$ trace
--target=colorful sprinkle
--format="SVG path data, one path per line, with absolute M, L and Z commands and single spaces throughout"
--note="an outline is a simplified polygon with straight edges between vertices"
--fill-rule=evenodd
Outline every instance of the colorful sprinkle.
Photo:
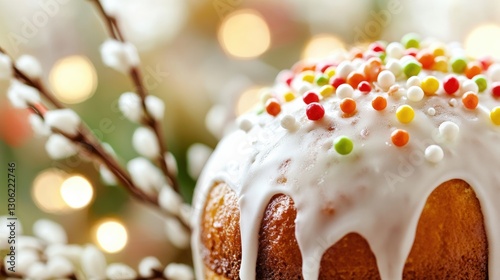
M 350 61 L 342 61 L 338 66 L 336 71 L 338 76 L 343 78 L 346 79 L 351 72 L 355 70 Z
M 476 61 L 468 63 L 468 64 L 465 70 L 465 76 L 470 79 L 471 79 L 477 75 L 481 74 L 482 72 L 482 67 L 480 63 Z
M 265 109 L 266 108 L 267 113 L 273 116 L 277 116 L 281 111 L 281 106 L 277 100 L 278 99 L 272 98 L 271 98 L 266 101 Z
M 404 53 L 404 47 L 401 43 L 397 42 L 392 42 L 387 45 L 386 50 L 387 56 L 390 57 L 398 59 L 402 57 Z
M 444 121 L 439 127 L 439 132 L 441 136 L 444 140 L 452 142 L 453 141 L 458 137 L 459 130 L 459 126 L 453 122 L 449 121 Z
M 448 62 L 447 58 L 443 56 L 438 56 L 440 57 L 436 57 L 435 60 L 432 70 L 439 71 L 444 73 L 448 72 Z
M 309 104 L 313 102 L 319 102 L 319 97 L 315 92 L 311 91 L 309 91 L 303 95 L 303 101 L 307 104 Z
M 440 162 L 443 158 L 444 157 L 444 153 L 441 147 L 437 145 L 429 145 L 425 150 L 424 156 L 426 160 L 432 163 L 436 163 Z
M 379 74 L 382 70 L 382 62 L 380 58 L 376 57 L 371 57 L 366 63 L 364 69 L 364 73 L 367 80 L 367 81 L 371 82 L 376 81 Z
M 345 136 L 340 136 L 334 139 L 334 147 L 337 153 L 338 153 L 342 155 L 347 155 L 351 153 L 353 149 L 354 146 L 352 141 L 349 137 Z
M 371 44 L 370 45 L 368 48 L 375 52 L 384 52 L 385 50 L 383 46 L 380 42 L 375 42 Z
M 340 103 L 340 108 L 343 112 L 347 114 L 351 114 L 355 112 L 356 108 L 356 103 L 354 99 L 350 98 L 343 98 L 341 102 Z
M 471 91 L 467 92 L 462 96 L 462 102 L 467 109 L 471 109 L 472 110 L 476 108 L 479 102 L 477 94 Z
M 322 86 L 319 90 L 320 95 L 324 97 L 330 96 L 333 92 L 334 90 L 333 86 L 329 85 L 326 85 Z
M 451 61 L 451 65 L 453 72 L 459 74 L 463 73 L 466 69 L 467 65 L 466 59 L 458 57 L 460 58 L 453 58 Z
M 331 66 L 327 68 L 324 72 L 325 75 L 330 78 L 334 76 L 336 72 L 335 70 L 337 69 L 333 66 Z
M 328 84 L 329 80 L 329 77 L 326 75 L 319 75 L 317 76 L 315 81 L 317 85 L 322 86 Z
M 403 68 L 403 73 L 407 76 L 405 77 L 410 77 L 418 75 L 420 72 L 422 67 L 421 66 L 418 62 L 414 61 L 410 61 L 406 63 Z
M 322 119 L 324 116 L 325 112 L 324 108 L 320 103 L 316 102 L 311 102 L 306 108 L 306 114 L 309 120 L 316 121 Z
M 387 105 L 387 99 L 382 96 L 376 96 L 372 101 L 372 107 L 377 111 L 381 111 L 385 109 Z
M 361 82 L 365 81 L 365 77 L 362 73 L 356 72 L 352 72 L 348 75 L 347 79 L 347 83 L 353 87 L 354 88 L 358 87 L 358 86 Z
M 352 97 L 354 89 L 348 84 L 343 84 L 339 86 L 336 91 L 337 96 L 341 99 L 349 97 Z
M 429 77 L 424 78 L 421 83 L 421 87 L 425 94 L 430 95 L 435 94 L 439 88 L 439 83 L 438 79 L 432 76 L 427 76 Z
M 386 90 L 395 83 L 395 75 L 390 71 L 388 70 L 384 70 L 379 73 L 377 80 L 378 85 L 383 89 Z
M 402 74 L 403 70 L 401 63 L 400 64 L 399 60 L 390 60 L 386 65 L 386 69 L 392 72 L 395 76 L 396 77 L 400 76 Z
M 402 105 L 397 109 L 396 114 L 397 119 L 402 123 L 406 124 L 411 122 L 413 119 L 415 115 L 415 113 L 412 107 L 408 105 Z
M 421 87 L 417 86 L 411 86 L 407 91 L 407 96 L 408 100 L 415 102 L 421 101 L 422 100 L 424 96 L 424 92 Z
M 495 82 L 492 84 L 491 91 L 492 95 L 497 98 L 500 97 L 500 82 Z
M 340 85 L 345 84 L 345 82 L 346 82 L 344 78 L 339 77 L 335 77 L 331 79 L 331 84 L 335 89 L 339 88 Z
M 497 106 L 492 109 L 490 113 L 490 118 L 495 125 L 500 125 L 500 106 Z
M 292 92 L 286 92 L 283 97 L 286 102 L 289 102 L 295 99 L 295 94 Z
M 404 35 L 401 41 L 402 45 L 407 49 L 412 48 L 417 48 L 417 50 L 420 46 L 420 39 L 418 35 L 414 33 L 411 33 Z
M 485 76 L 483 75 L 476 75 L 473 79 L 473 81 L 477 84 L 479 93 L 480 92 L 483 92 L 487 87 L 487 81 Z
M 452 75 L 446 76 L 443 82 L 443 86 L 444 90 L 446 93 L 451 95 L 458 91 L 460 84 L 459 80 L 454 76 Z
M 444 46 L 438 43 L 439 44 L 436 44 L 432 45 L 430 49 L 431 49 L 432 53 L 435 57 L 441 56 L 445 56 L 446 54 L 446 52 Z
M 315 76 L 314 72 L 311 70 L 307 70 L 302 73 L 302 80 L 307 82 L 312 83 L 314 82 Z
M 424 69 L 432 69 L 433 66 L 435 62 L 435 60 L 434 56 L 431 52 L 427 51 L 422 51 L 418 53 L 416 57 L 417 59 L 421 64 Z
M 281 118 L 280 123 L 282 127 L 290 131 L 295 130 L 297 127 L 297 123 L 295 117 L 289 114 L 287 114 Z
M 410 137 L 408 132 L 402 129 L 397 129 L 391 133 L 391 140 L 394 145 L 398 147 L 402 147 L 406 145 L 409 141 L 409 139 Z
M 363 93 L 365 94 L 369 94 L 367 93 L 371 92 L 372 88 L 370 84 L 366 81 L 362 81 L 362 82 L 358 84 L 358 90 Z

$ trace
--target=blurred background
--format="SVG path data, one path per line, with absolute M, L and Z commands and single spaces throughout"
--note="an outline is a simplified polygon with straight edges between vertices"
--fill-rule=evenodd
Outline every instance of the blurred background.
M 446 42 L 457 41 L 463 44 L 470 55 L 489 54 L 500 59 L 500 2 L 492 0 L 467 1 L 463 0 L 420 1 L 400 0 L 252 0 L 118 0 L 116 14 L 125 36 L 139 48 L 146 86 L 152 94 L 159 96 L 167 103 L 163 127 L 169 148 L 177 158 L 185 201 L 191 201 L 197 171 L 188 169 L 186 152 L 193 143 L 201 143 L 213 148 L 231 122 L 254 104 L 262 87 L 271 85 L 281 69 L 291 67 L 295 61 L 325 56 L 333 50 L 375 40 L 398 40 L 407 32 L 416 32 L 425 37 L 434 37 Z M 176 249 L 167 241 L 163 224 L 154 212 L 130 199 L 122 188 L 104 186 L 94 164 L 75 158 L 59 161 L 50 160 L 44 150 L 45 139 L 33 137 L 27 121 L 27 112 L 13 109 L 6 100 L 7 83 L 0 83 L 0 168 L 1 185 L 5 186 L 7 163 L 12 161 L 17 164 L 17 212 L 26 233 L 30 233 L 33 222 L 40 218 L 48 218 L 62 224 L 68 232 L 70 243 L 94 243 L 106 252 L 111 261 L 124 261 L 134 266 L 144 256 L 155 255 L 165 262 L 175 259 L 189 263 L 189 251 Z M 14 57 L 27 53 L 39 58 L 44 69 L 44 80 L 61 101 L 77 111 L 99 138 L 112 145 L 124 162 L 137 156 L 131 147 L 131 137 L 136 126 L 125 119 L 118 110 L 117 101 L 120 94 L 133 89 L 129 78 L 104 66 L 100 58 L 99 46 L 107 38 L 102 23 L 90 1 L 46 0 L 0 0 L 0 45 Z M 0 215 L 6 215 L 7 190 L 0 192 Z

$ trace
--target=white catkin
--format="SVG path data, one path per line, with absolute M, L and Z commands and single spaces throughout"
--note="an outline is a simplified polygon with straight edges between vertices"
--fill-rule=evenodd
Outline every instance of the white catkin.
M 66 158 L 75 155 L 78 151 L 76 146 L 69 140 L 63 136 L 58 134 L 52 134 L 48 139 L 45 145 L 45 148 L 50 158 L 57 160 Z
M 176 176 L 178 173 L 178 167 L 177 162 L 174 155 L 170 152 L 167 152 L 165 155 L 165 161 L 167 165 L 168 170 L 172 175 Z
M 38 136 L 48 136 L 51 132 L 50 128 L 48 127 L 44 121 L 39 115 L 35 114 L 30 114 L 29 117 L 29 122 L 31 126 L 34 133 Z
M 61 256 L 55 256 L 57 257 L 49 258 L 49 259 L 47 263 L 48 270 L 52 277 L 61 278 L 63 278 L 70 275 L 74 272 L 74 267 L 72 263 L 66 258 Z
M 19 250 L 17 253 L 16 264 L 16 272 L 22 274 L 27 274 L 28 271 L 31 265 L 39 261 L 40 260 L 39 255 L 36 251 L 27 249 L 23 250 Z M 5 261 L 7 261 L 8 260 L 6 255 Z M 8 265 L 5 266 L 8 267 Z
M 40 62 L 34 57 L 30 55 L 23 55 L 17 59 L 15 63 L 15 65 L 20 71 L 25 73 L 28 77 L 33 78 L 40 78 L 40 77 L 42 73 L 42 68 Z
M 145 100 L 145 102 L 146 108 L 148 112 L 154 119 L 159 121 L 163 119 L 164 115 L 165 107 L 164 101 L 157 97 L 158 96 L 148 95 Z
M 28 269 L 27 273 L 26 274 L 27 278 L 32 279 L 36 279 L 41 280 L 53 278 L 53 275 L 51 275 L 49 270 L 45 263 L 39 262 L 34 262 Z
M 16 243 L 17 245 L 17 249 L 21 250 L 28 249 L 39 251 L 43 250 L 44 246 L 42 243 L 42 241 L 38 238 L 31 236 L 22 235 L 17 237 Z
M 83 250 L 80 261 L 82 269 L 85 275 L 89 280 L 89 278 L 106 279 L 106 266 L 107 268 L 106 260 L 104 254 L 100 251 L 93 245 L 87 245 Z
M 45 219 L 40 219 L 34 223 L 33 228 L 33 232 L 35 236 L 44 241 L 50 244 L 56 243 L 67 244 L 67 236 L 65 231 L 62 226 L 52 221 Z
M 151 195 L 159 191 L 161 187 L 165 184 L 165 178 L 161 171 L 148 160 L 142 157 L 138 157 L 129 161 L 127 165 L 127 170 L 128 170 L 135 185 L 147 194 Z
M 164 276 L 169 279 L 174 280 L 187 280 L 194 279 L 194 276 L 192 268 L 184 264 L 175 263 L 172 263 L 168 264 L 164 271 Z
M 206 145 L 199 143 L 195 143 L 189 147 L 187 153 L 188 173 L 193 179 L 197 179 L 200 175 L 205 165 L 213 151 L 213 149 Z
M 170 186 L 166 185 L 167 186 L 162 187 L 158 196 L 158 202 L 161 208 L 172 214 L 177 215 L 180 211 L 183 201 L 179 194 L 173 190 L 174 189 Z
M 152 129 L 147 127 L 140 127 L 135 130 L 132 139 L 132 144 L 135 150 L 142 156 L 152 159 L 156 158 L 160 155 L 160 150 L 158 142 L 156 135 Z
M 133 279 L 137 277 L 137 273 L 130 267 L 122 263 L 111 263 L 106 269 L 106 275 L 107 279 L 114 280 Z
M 41 102 L 40 95 L 37 89 L 34 88 L 17 81 L 12 81 L 7 91 L 7 96 L 11 104 L 16 108 L 22 109 L 26 108 L 31 104 L 35 104 Z
M 75 263 L 79 262 L 83 251 L 82 247 L 78 245 L 72 244 L 66 245 L 68 244 L 60 244 L 54 243 L 56 244 L 50 244 L 46 247 L 45 251 L 45 255 L 50 258 L 60 256 L 66 258 L 71 261 Z
M 118 13 L 123 4 L 121 0 L 100 0 L 103 7 L 107 15 L 111 16 L 116 18 L 118 15 Z
M 143 259 L 142 259 L 138 266 L 139 275 L 142 277 L 151 277 L 155 274 L 153 270 L 161 270 L 162 268 L 161 262 L 155 257 L 150 256 Z
M 100 175 L 103 182 L 107 185 L 117 185 L 117 180 L 114 174 L 104 165 L 100 165 L 99 168 Z
M 140 122 L 143 116 L 143 111 L 140 97 L 136 93 L 130 92 L 124 92 L 119 98 L 118 103 L 118 107 L 122 114 L 128 119 L 133 122 Z
M 80 118 L 76 112 L 70 109 L 59 109 L 57 110 L 51 110 L 46 113 L 44 117 L 46 125 L 53 129 L 56 129 L 70 135 L 75 135 L 78 133 L 78 129 L 81 122 Z
M 2 53 L 0 53 L 0 79 L 10 79 L 13 75 L 12 61 L 11 61 L 10 57 Z
M 113 39 L 109 39 L 102 43 L 100 48 L 101 56 L 103 63 L 107 66 L 115 70 L 120 72 L 125 73 L 130 70 L 131 65 L 129 64 L 129 60 L 125 44 L 117 40 Z
M 177 219 L 173 218 L 167 218 L 165 222 L 165 229 L 167 237 L 173 245 L 177 247 L 178 248 L 183 249 L 188 247 L 190 243 L 190 238 L 189 234 L 183 226 Z

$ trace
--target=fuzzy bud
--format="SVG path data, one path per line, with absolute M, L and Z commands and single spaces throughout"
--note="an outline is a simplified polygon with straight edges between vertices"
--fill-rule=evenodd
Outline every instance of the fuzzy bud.
M 132 139 L 132 143 L 135 150 L 142 156 L 152 159 L 159 157 L 160 151 L 158 141 L 154 132 L 152 129 L 145 127 L 140 127 L 135 130 Z
M 46 242 L 50 244 L 55 243 L 60 243 L 64 244 L 67 243 L 67 236 L 65 231 L 62 226 L 52 221 L 44 219 L 40 219 L 34 223 L 33 228 L 33 232 L 35 236 Z
M 119 10 L 122 5 L 122 1 L 120 0 L 101 0 L 101 3 L 107 15 L 116 18 L 118 14 L 118 12 Z
M 139 275 L 142 277 L 146 278 L 151 277 L 155 274 L 153 270 L 161 270 L 162 266 L 159 260 L 155 257 L 150 256 L 141 260 L 138 267 Z
M 76 135 L 78 132 L 78 128 L 80 124 L 81 120 L 77 113 L 70 109 L 60 109 L 48 111 L 45 115 L 45 122 L 50 128 L 59 130 L 67 134 L 72 135 Z
M 72 156 L 76 154 L 78 150 L 74 143 L 69 140 L 63 136 L 58 134 L 52 134 L 48 139 L 45 145 L 45 148 L 50 158 L 57 160 L 66 158 Z
M 57 257 L 50 258 L 48 262 L 47 263 L 48 270 L 51 275 L 56 278 L 62 278 L 66 277 L 70 275 L 74 272 L 74 267 L 72 263 L 67 259 L 63 257 L 59 256 L 55 256 Z
M 194 279 L 194 276 L 192 268 L 184 264 L 175 263 L 171 263 L 165 268 L 164 272 L 164 276 L 168 279 L 175 280 L 185 280 Z
M 46 125 L 44 121 L 39 115 L 35 114 L 30 114 L 29 117 L 29 122 L 31 126 L 34 133 L 38 136 L 48 136 L 51 132 L 50 128 Z
M 0 53 L 0 79 L 9 79 L 13 76 L 12 62 L 9 56 L 6 55 L 2 53 Z
M 178 169 L 177 162 L 174 155 L 170 152 L 169 152 L 165 154 L 165 161 L 168 168 L 168 170 L 172 175 L 176 176 L 178 173 Z
M 165 224 L 165 228 L 167 237 L 174 246 L 181 249 L 186 248 L 189 246 L 190 242 L 190 236 L 189 234 L 183 226 L 177 219 L 173 218 L 167 218 Z
M 213 149 L 201 143 L 197 143 L 190 146 L 187 152 L 188 170 L 189 175 L 194 179 L 197 179 L 201 173 L 202 170 L 213 151 Z
M 137 273 L 130 267 L 122 263 L 115 263 L 111 264 L 107 267 L 106 272 L 107 279 L 114 280 L 130 279 L 134 279 L 137 277 Z
M 14 107 L 22 109 L 27 108 L 31 104 L 35 104 L 41 102 L 40 95 L 37 89 L 34 88 L 17 81 L 13 81 L 7 91 L 7 96 L 10 102 Z
M 161 207 L 168 212 L 173 214 L 176 215 L 178 214 L 182 205 L 183 201 L 179 194 L 175 192 L 171 186 L 165 185 L 167 186 L 162 187 L 159 194 L 158 198 L 158 202 L 160 206 Z
M 83 250 L 81 257 L 81 266 L 83 271 L 87 277 L 87 279 L 93 278 L 102 279 L 106 279 L 106 265 L 107 267 L 106 260 L 104 254 L 100 251 L 93 245 L 87 245 Z
M 40 280 L 49 279 L 53 277 L 53 275 L 51 275 L 47 265 L 41 262 L 34 262 L 29 268 L 26 274 L 27 278 Z
M 151 195 L 157 192 L 165 183 L 165 179 L 161 171 L 148 160 L 142 157 L 138 157 L 129 161 L 127 165 L 127 169 L 131 176 L 132 180 L 136 186 L 146 193 Z
M 162 120 L 164 115 L 165 105 L 163 101 L 159 98 L 155 96 L 151 95 L 148 95 L 145 100 L 146 108 L 149 114 L 156 120 Z
M 120 110 L 125 117 L 131 121 L 136 123 L 140 122 L 143 115 L 143 110 L 140 97 L 136 93 L 130 92 L 124 92 L 120 97 L 118 101 L 118 106 Z
M 139 58 L 137 50 L 133 44 L 129 43 L 125 43 L 112 39 L 107 39 L 101 46 L 100 50 L 102 59 L 105 65 L 115 70 L 123 73 L 127 73 L 133 66 L 138 66 L 139 62 Z
M 32 265 L 40 260 L 39 255 L 36 251 L 27 249 L 23 250 L 19 250 L 17 253 L 16 268 L 16 273 L 23 274 L 27 274 L 29 269 Z M 5 256 L 4 262 L 8 260 L 9 256 Z M 4 266 L 9 267 L 6 262 Z
M 100 165 L 99 169 L 102 181 L 107 185 L 117 185 L 117 181 L 115 175 L 104 165 Z
M 40 78 L 40 77 L 42 73 L 42 68 L 40 62 L 34 57 L 30 55 L 23 55 L 17 59 L 15 63 L 15 65 L 18 69 L 29 77 L 32 78 Z
M 23 250 L 27 249 L 31 250 L 40 251 L 43 249 L 44 245 L 43 245 L 41 240 L 37 238 L 31 236 L 21 235 L 22 236 L 18 236 L 16 242 L 18 251 L 19 250 Z

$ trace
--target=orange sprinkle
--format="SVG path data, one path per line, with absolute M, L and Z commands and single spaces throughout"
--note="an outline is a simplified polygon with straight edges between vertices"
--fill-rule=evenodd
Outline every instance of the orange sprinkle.
M 365 81 L 365 76 L 361 73 L 353 71 L 353 72 L 350 73 L 347 78 L 347 83 L 353 87 L 353 88 L 357 88 L 360 82 Z
M 467 109 L 471 109 L 472 110 L 476 108 L 478 104 L 478 98 L 477 94 L 471 91 L 467 92 L 462 96 L 462 102 Z
M 384 110 L 386 108 L 387 104 L 387 99 L 382 96 L 376 96 L 372 101 L 372 106 L 375 110 L 380 111 Z
M 482 73 L 482 66 L 480 63 L 476 62 L 470 62 L 470 64 L 469 62 L 465 71 L 465 74 L 467 78 L 471 79 L 475 76 Z
M 398 147 L 402 147 L 406 145 L 409 141 L 409 139 L 410 137 L 408 132 L 404 130 L 400 129 L 397 129 L 391 133 L 391 139 L 394 145 Z
M 354 48 L 350 51 L 350 55 L 352 59 L 357 58 L 363 58 L 363 51 L 361 49 L 357 48 Z
M 417 55 L 417 60 L 421 63 L 423 68 L 426 69 L 432 69 L 432 68 L 434 64 L 434 56 L 431 52 L 427 51 L 420 51 Z
M 344 98 L 340 103 L 340 108 L 344 113 L 348 114 L 352 114 L 356 109 L 356 103 L 354 99 L 350 98 Z
M 281 111 L 281 106 L 277 100 L 278 99 L 273 98 L 269 98 L 267 101 L 265 106 L 266 108 L 267 113 L 273 116 L 277 116 Z
M 382 63 L 379 57 L 373 57 L 367 60 L 364 68 L 364 72 L 365 76 L 369 82 L 373 82 L 377 80 L 378 75 L 382 70 Z

